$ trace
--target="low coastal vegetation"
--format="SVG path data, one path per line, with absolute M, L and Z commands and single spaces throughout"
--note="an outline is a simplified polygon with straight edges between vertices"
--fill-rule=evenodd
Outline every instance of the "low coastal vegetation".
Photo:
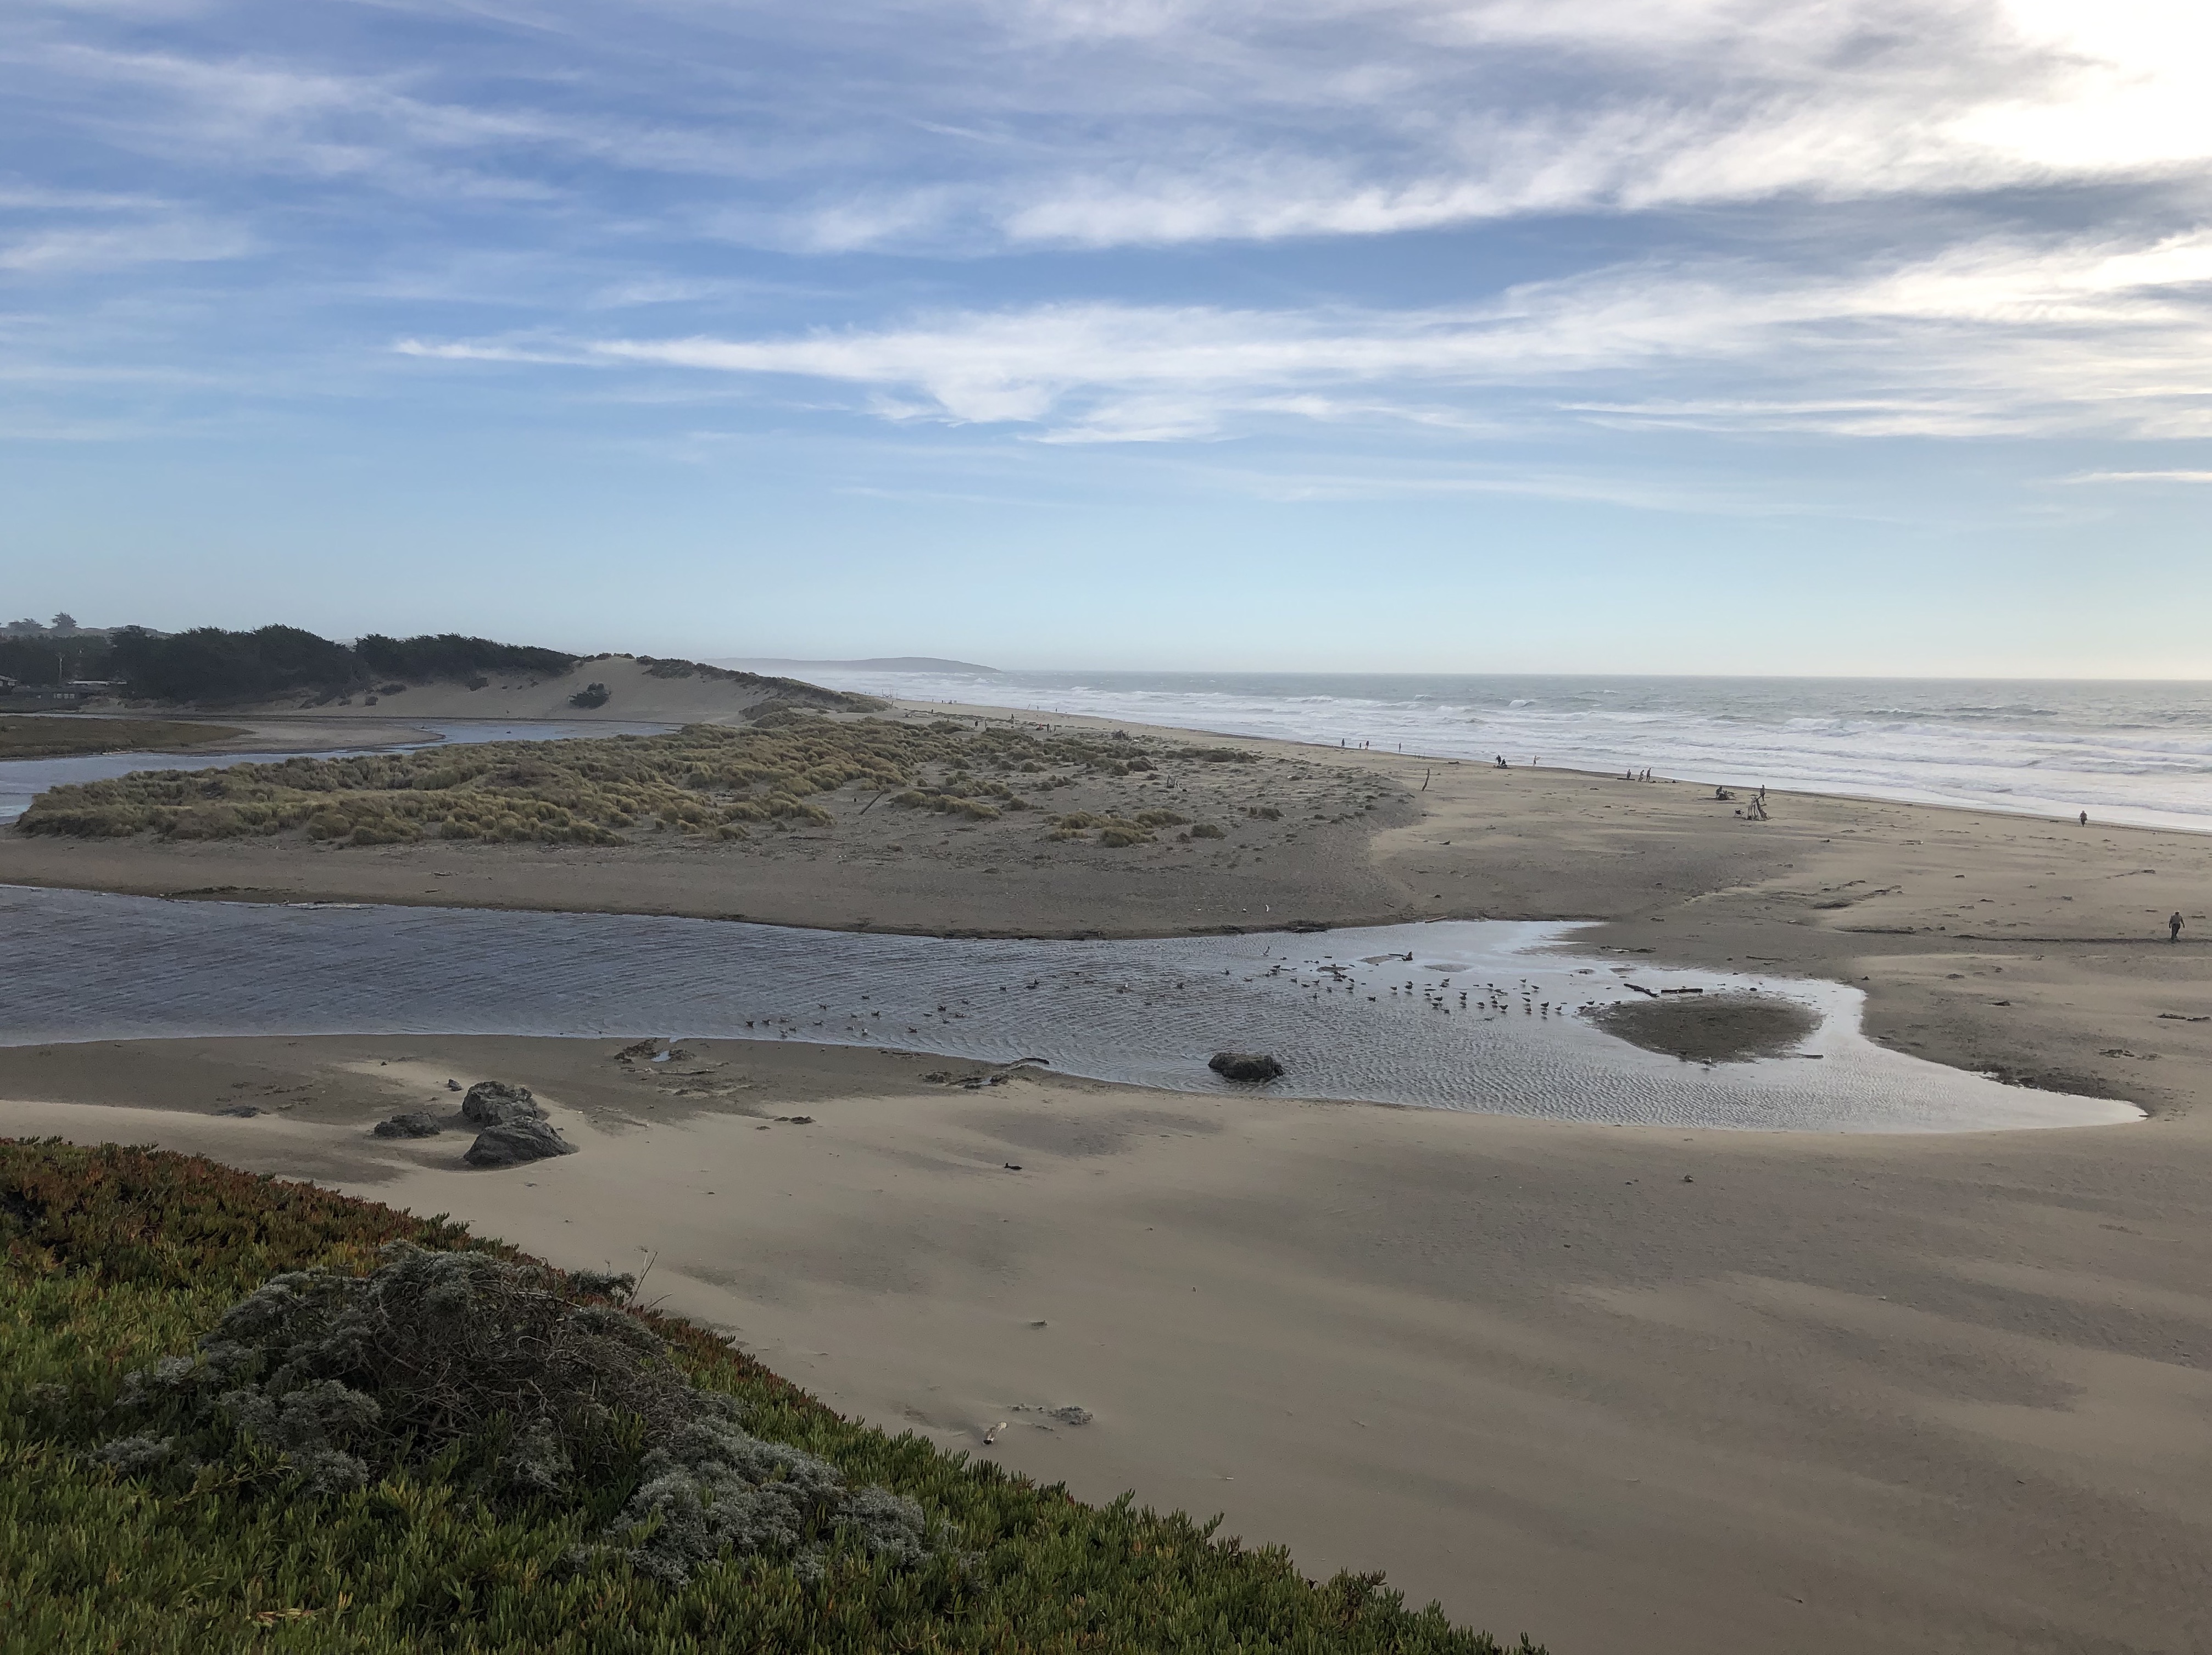
M 450 1224 L 168 1153 L 0 1141 L 0 1620 L 11 1648 L 88 1650 L 476 1651 L 497 1655 L 702 1650 L 1394 1652 L 1407 1655 L 1500 1655 L 1493 1639 L 1406 1604 L 1373 1574 L 1309 1581 L 1280 1549 L 1250 1549 L 1178 1513 L 1085 1504 L 985 1463 L 844 1419 L 705 1331 L 637 1305 L 627 1278 L 554 1271 Z
M 656 832 L 739 840 L 763 826 L 832 824 L 823 798 L 841 793 L 874 805 L 984 821 L 1041 808 L 1035 797 L 1081 782 L 1150 780 L 1173 768 L 1250 764 L 1251 754 L 1087 731 L 1051 733 L 1008 725 L 829 717 L 782 707 L 745 726 L 694 725 L 669 734 L 485 744 L 329 759 L 303 758 L 198 772 L 153 771 L 51 789 L 36 799 L 20 823 L 25 833 L 104 837 L 149 833 L 179 841 L 300 833 L 320 841 L 364 846 L 441 839 L 605 845 Z M 1090 837 L 1111 849 L 1140 843 L 1191 819 L 1170 809 L 1132 806 L 1124 811 L 1064 812 L 1049 830 L 1055 838 Z M 1222 837 L 1202 822 L 1189 828 L 1194 837 Z
M 139 751 L 175 751 L 246 734 L 244 730 L 222 725 L 180 721 L 85 717 L 72 714 L 36 715 L 0 715 L 0 760 Z

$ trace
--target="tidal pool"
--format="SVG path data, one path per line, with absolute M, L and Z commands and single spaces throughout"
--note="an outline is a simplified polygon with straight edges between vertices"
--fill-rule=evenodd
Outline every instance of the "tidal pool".
M 10 959 L 0 1044 L 166 1037 L 410 1033 L 780 1038 L 894 1048 L 994 1062 L 1033 1057 L 1066 1073 L 1187 1092 L 1237 1091 L 1206 1066 L 1224 1048 L 1272 1053 L 1286 1068 L 1268 1094 L 1469 1110 L 1597 1123 L 1844 1131 L 1952 1131 L 2107 1123 L 2141 1117 L 2131 1104 L 2012 1087 L 1877 1047 L 1859 1032 L 1860 994 L 1842 984 L 1653 968 L 1571 952 L 1572 925 L 1445 922 L 1294 935 L 1281 933 L 1129 941 L 979 940 L 851 934 L 681 918 L 351 905 L 254 905 L 0 887 Z M 1811 1008 L 1819 1021 L 1787 1056 L 1702 1065 L 1644 1050 L 1601 1031 L 1589 1013 L 1619 1001 L 1696 989 L 1782 995 Z

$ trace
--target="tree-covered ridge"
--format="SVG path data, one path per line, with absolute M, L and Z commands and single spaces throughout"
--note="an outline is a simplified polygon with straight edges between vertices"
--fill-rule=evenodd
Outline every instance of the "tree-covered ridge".
M 335 696 L 371 688 L 385 679 L 405 682 L 469 681 L 493 672 L 554 677 L 568 671 L 578 658 L 559 652 L 449 633 L 402 640 L 371 634 L 349 646 L 292 626 L 270 625 L 246 632 L 207 626 L 167 636 L 128 627 L 114 634 L 110 643 L 110 674 L 123 680 L 131 696 L 178 703 L 247 703 L 302 694 Z
M 355 654 L 371 677 L 417 683 L 445 681 L 466 682 L 473 678 L 491 673 L 548 678 L 567 672 L 580 658 L 543 648 L 501 643 L 478 637 L 447 633 L 398 639 L 375 634 L 363 635 L 353 647 Z
M 537 680 L 560 677 L 586 660 L 605 660 L 449 632 L 400 638 L 371 633 L 349 644 L 284 624 L 240 631 L 207 626 L 171 635 L 134 625 L 105 630 L 56 631 L 24 621 L 0 636 L 0 675 L 35 688 L 79 679 L 118 683 L 130 698 L 176 703 L 236 705 L 304 696 L 325 701 L 384 686 L 453 682 L 477 686 L 495 675 Z M 696 678 L 816 705 L 858 709 L 882 703 L 802 682 L 677 659 L 635 657 L 649 677 L 671 679 Z
M 162 1152 L 0 1141 L 0 1643 L 27 1650 L 283 1651 L 301 1655 L 466 1649 L 485 1655 L 610 1655 L 644 1651 L 972 1652 L 1224 1652 L 1225 1655 L 1500 1655 L 1493 1640 L 1406 1605 L 1374 1575 L 1309 1581 L 1280 1549 L 1251 1549 L 1180 1513 L 1159 1515 L 1125 1500 L 1096 1508 L 985 1463 L 845 1420 L 720 1340 L 681 1321 L 611 1304 L 605 1278 L 566 1278 L 586 1320 L 623 1317 L 694 1386 L 714 1393 L 750 1437 L 834 1469 L 843 1486 L 912 1503 L 951 1544 L 919 1553 L 842 1539 L 781 1557 L 729 1549 L 680 1572 L 652 1569 L 602 1536 L 647 1478 L 613 1464 L 646 1421 L 620 1407 L 606 1418 L 611 1473 L 538 1489 L 483 1475 L 514 1446 L 511 1421 L 465 1431 L 442 1448 L 379 1462 L 317 1494 L 262 1409 L 216 1409 L 191 1430 L 125 1400 L 132 1372 L 168 1373 L 249 1297 L 289 1272 L 368 1273 L 393 1243 L 527 1262 L 453 1225 Z M 118 1432 L 176 1437 L 169 1453 L 118 1450 Z M 366 1360 L 317 1344 L 318 1362 Z
M 0 636 L 0 675 L 32 687 L 54 686 L 70 679 L 106 680 L 112 676 L 112 648 L 110 634 L 81 633 L 62 636 Z

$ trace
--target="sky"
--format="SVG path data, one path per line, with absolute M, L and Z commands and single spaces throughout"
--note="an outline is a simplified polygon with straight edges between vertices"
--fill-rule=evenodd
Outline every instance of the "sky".
M 581 650 L 830 657 L 923 654 L 1029 666 L 2212 678 L 2212 6 L 2135 0 L 11 0 L 0 27 L 0 608 L 94 624 L 305 625 L 331 636 L 455 630 Z

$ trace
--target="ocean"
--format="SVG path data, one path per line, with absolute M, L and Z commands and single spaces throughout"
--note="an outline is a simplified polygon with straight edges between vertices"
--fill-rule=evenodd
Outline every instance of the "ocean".
M 792 670 L 834 687 L 895 697 L 1115 717 L 1199 731 L 1282 738 L 1329 745 L 1369 744 L 1375 751 L 1620 773 L 1632 768 L 1695 782 L 1819 792 L 2070 818 L 2085 809 L 2094 821 L 2212 831 L 2212 683 L 1091 672 L 895 672 L 829 666 Z

